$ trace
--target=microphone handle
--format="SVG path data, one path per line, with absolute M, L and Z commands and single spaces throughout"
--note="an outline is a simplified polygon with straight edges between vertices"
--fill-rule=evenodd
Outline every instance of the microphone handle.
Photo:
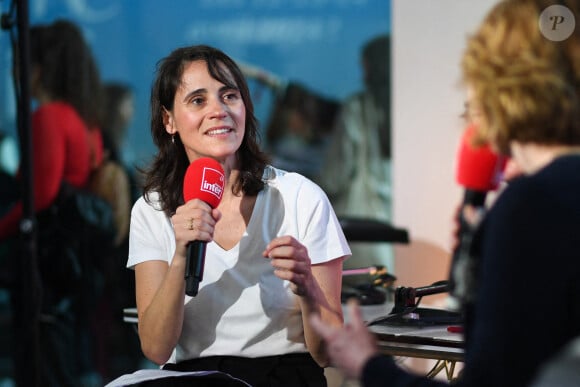
M 485 200 L 487 195 L 487 191 L 474 190 L 470 189 L 466 189 L 464 193 L 464 196 L 463 205 L 471 205 L 475 207 L 483 207 L 485 203 Z
M 464 194 L 464 198 L 462 206 L 458 215 L 459 226 L 459 238 L 458 245 L 452 255 L 448 281 L 449 294 L 462 298 L 465 288 L 465 284 L 468 280 L 469 272 L 469 268 L 471 245 L 475 230 L 473 226 L 466 221 L 463 215 L 463 209 L 467 204 L 476 207 L 484 207 L 487 192 L 485 191 L 466 189 Z
M 186 284 L 185 293 L 189 296 L 193 297 L 197 296 L 199 284 L 203 278 L 203 274 L 207 242 L 200 241 L 196 241 L 190 242 L 187 247 L 187 251 L 185 273 L 185 278 Z

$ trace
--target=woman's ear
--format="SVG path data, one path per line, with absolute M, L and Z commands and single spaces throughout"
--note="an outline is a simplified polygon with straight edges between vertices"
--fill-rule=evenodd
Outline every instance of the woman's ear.
M 174 122 L 173 117 L 170 111 L 169 111 L 164 107 L 162 107 L 162 113 L 163 123 L 167 132 L 168 133 L 172 135 L 175 134 L 176 131 L 174 127 Z

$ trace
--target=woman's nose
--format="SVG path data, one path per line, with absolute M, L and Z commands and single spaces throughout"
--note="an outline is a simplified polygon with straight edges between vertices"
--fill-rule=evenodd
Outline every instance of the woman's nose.
M 210 116 L 218 118 L 220 118 L 226 115 L 227 113 L 227 108 L 225 104 L 222 100 L 218 98 L 214 98 L 210 100 L 209 108 Z

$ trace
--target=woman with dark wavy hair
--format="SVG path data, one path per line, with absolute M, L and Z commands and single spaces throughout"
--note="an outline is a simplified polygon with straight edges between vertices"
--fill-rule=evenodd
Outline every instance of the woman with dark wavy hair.
M 342 261 L 350 252 L 339 223 L 326 196 L 318 186 L 303 176 L 272 168 L 258 144 L 258 126 L 246 81 L 236 63 L 220 50 L 202 45 L 176 49 L 160 62 L 151 95 L 151 132 L 158 151 L 152 164 L 146 171 L 144 195 L 132 208 L 128 267 L 135 269 L 139 334 L 142 350 L 149 359 L 169 370 L 213 370 L 222 371 L 256 386 L 326 386 L 323 368 L 327 364 L 320 338 L 310 327 L 309 316 L 317 313 L 328 325 L 340 325 L 342 321 L 340 298 Z M 221 201 L 215 209 L 200 199 L 184 200 L 182 194 L 186 171 L 190 164 L 203 157 L 215 159 L 224 170 L 225 184 Z M 185 294 L 186 247 L 193 241 L 207 242 L 204 271 L 197 295 L 193 298 Z

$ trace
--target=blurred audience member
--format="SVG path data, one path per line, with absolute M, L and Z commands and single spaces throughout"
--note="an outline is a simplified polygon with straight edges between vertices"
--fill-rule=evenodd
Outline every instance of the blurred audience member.
M 32 157 L 34 204 L 38 220 L 38 240 L 37 255 L 42 283 L 41 317 L 39 322 L 41 359 L 40 380 L 47 386 L 79 386 L 81 375 L 90 372 L 91 359 L 87 360 L 82 341 L 86 339 L 87 319 L 84 308 L 89 308 L 93 285 L 90 267 L 93 262 L 86 262 L 76 249 L 76 244 L 81 242 L 72 234 L 64 233 L 59 221 L 65 215 L 62 211 L 55 215 L 53 209 L 61 196 L 63 185 L 79 188 L 87 187 L 91 173 L 102 161 L 102 142 L 99 126 L 101 98 L 99 73 L 90 49 L 77 26 L 65 20 L 57 20 L 51 24 L 33 26 L 30 31 L 30 84 L 32 97 L 37 101 L 37 107 L 32 116 Z M 23 213 L 23 204 L 19 200 L 0 220 L 0 240 L 16 247 L 8 258 L 14 263 L 20 259 L 17 240 L 18 225 Z M 13 344 L 17 352 L 15 366 L 16 380 L 27 380 L 29 371 L 25 360 L 26 355 L 17 342 Z M 12 293 L 15 322 L 12 326 L 17 329 L 24 323 L 18 321 L 23 301 L 19 286 L 15 286 Z
M 266 129 L 266 138 L 269 151 L 272 155 L 272 162 L 274 166 L 290 171 L 298 172 L 312 179 L 322 172 L 323 155 L 327 145 L 329 135 L 332 129 L 332 124 L 339 108 L 339 104 L 334 100 L 321 96 L 297 83 L 289 83 L 277 94 L 274 109 Z
M 128 168 L 125 167 L 120 154 L 126 135 L 128 126 L 132 118 L 134 111 L 133 93 L 129 87 L 115 83 L 110 83 L 104 85 L 104 107 L 103 111 L 102 128 L 104 148 L 104 161 L 96 176 L 92 178 L 93 190 L 110 203 L 113 209 L 116 227 L 115 245 L 119 246 L 127 241 L 129 226 L 130 210 L 135 200 L 132 195 Z
M 104 84 L 105 104 L 105 108 L 103 114 L 103 127 L 102 127 L 105 146 L 105 152 L 108 153 L 108 158 L 120 162 L 122 159 L 120 154 L 126 139 L 128 128 L 133 118 L 135 110 L 135 105 L 133 90 L 126 84 L 119 82 L 108 82 Z
M 380 35 L 367 42 L 362 49 L 361 62 L 364 79 L 364 89 L 350 97 L 343 104 L 337 119 L 319 176 L 315 179 L 327 193 L 339 217 L 355 217 L 390 222 L 391 218 L 391 155 L 390 118 L 390 36 Z M 394 271 L 392 247 L 387 243 L 359 242 L 351 244 L 353 256 L 345 262 L 345 269 L 379 265 L 384 266 L 390 271 Z
M 138 339 L 132 327 L 123 322 L 123 309 L 135 306 L 134 276 L 131 270 L 123 270 L 128 254 L 128 242 L 130 211 L 139 193 L 134 177 L 134 170 L 124 164 L 121 154 L 128 128 L 134 114 L 134 93 L 128 85 L 117 82 L 104 83 L 104 106 L 102 118 L 102 126 L 104 149 L 104 162 L 91 180 L 92 190 L 109 202 L 113 210 L 116 232 L 113 251 L 103 261 L 103 291 L 98 303 L 93 322 L 95 337 L 94 341 L 97 366 L 100 372 L 108 380 L 138 367 L 144 358 L 141 352 Z

